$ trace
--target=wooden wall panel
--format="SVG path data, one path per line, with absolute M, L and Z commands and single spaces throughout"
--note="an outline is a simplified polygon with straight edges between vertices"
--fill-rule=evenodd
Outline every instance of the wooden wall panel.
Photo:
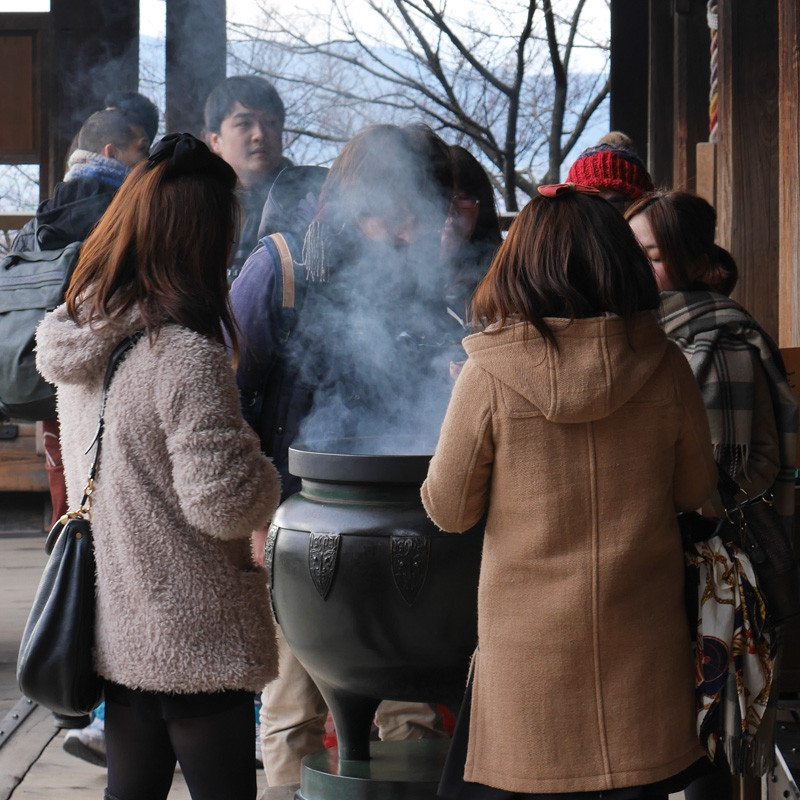
M 0 58 L 3 62 L 0 68 L 0 83 L 6 84 L 2 90 L 0 128 L 5 130 L 0 135 L 0 163 L 39 164 L 40 198 L 47 196 L 49 177 L 48 139 L 47 133 L 50 115 L 49 14 L 36 12 L 0 13 Z
M 36 67 L 36 31 L 4 32 L 0 31 L 0 107 L 6 111 L 0 115 L 0 160 L 4 163 L 36 163 L 39 159 L 39 144 L 40 138 L 38 109 L 40 101 L 37 90 Z

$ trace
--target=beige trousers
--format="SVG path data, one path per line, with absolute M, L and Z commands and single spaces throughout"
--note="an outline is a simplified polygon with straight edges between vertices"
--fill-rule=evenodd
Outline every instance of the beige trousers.
M 282 634 L 278 628 L 279 676 L 262 691 L 262 707 L 260 713 L 260 732 L 262 757 L 268 785 L 275 786 L 299 783 L 301 762 L 305 755 L 322 749 L 325 725 L 328 709 L 316 685 L 288 647 Z M 446 738 L 440 713 L 429 704 L 392 701 L 382 701 L 376 713 L 375 720 L 381 740 L 395 740 L 429 738 Z

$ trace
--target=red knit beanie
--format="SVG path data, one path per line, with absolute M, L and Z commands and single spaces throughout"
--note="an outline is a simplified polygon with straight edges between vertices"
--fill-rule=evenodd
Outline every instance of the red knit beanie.
M 613 190 L 621 193 L 632 199 L 636 199 L 646 193 L 654 190 L 654 186 L 645 166 L 635 153 L 629 149 L 606 144 L 586 149 L 570 168 L 567 178 L 568 182 L 595 187 L 601 190 Z

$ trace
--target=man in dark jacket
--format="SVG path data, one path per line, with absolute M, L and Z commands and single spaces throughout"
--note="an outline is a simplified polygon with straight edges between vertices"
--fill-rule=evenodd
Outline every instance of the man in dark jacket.
M 108 109 L 93 113 L 82 126 L 77 138 L 77 147 L 70 156 L 64 181 L 56 185 L 52 196 L 40 205 L 34 218 L 21 229 L 11 246 L 11 252 L 33 251 L 58 249 L 76 241 L 83 241 L 107 208 L 131 168 L 148 157 L 149 141 L 146 132 L 121 109 Z
M 131 168 L 148 157 L 149 140 L 143 128 L 119 109 L 109 109 L 93 113 L 82 126 L 77 138 L 77 148 L 70 156 L 64 181 L 56 185 L 52 197 L 42 202 L 35 215 L 19 232 L 11 245 L 10 252 L 27 252 L 59 249 L 77 241 L 83 241 L 106 210 Z M 45 460 L 53 509 L 53 523 L 68 510 L 59 442 L 58 420 L 43 421 Z
M 242 211 L 241 225 L 232 250 L 229 268 L 229 282 L 233 282 L 258 240 L 257 232 L 266 198 L 277 175 L 292 162 L 282 155 L 283 129 L 285 114 L 283 102 L 272 84 L 257 76 L 231 76 L 216 86 L 207 99 L 205 109 L 205 133 L 210 149 L 233 167 L 239 180 L 238 196 Z

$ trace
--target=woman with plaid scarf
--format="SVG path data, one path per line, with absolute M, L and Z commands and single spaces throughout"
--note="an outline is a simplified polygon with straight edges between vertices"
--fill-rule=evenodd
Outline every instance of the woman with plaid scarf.
M 738 272 L 733 256 L 715 243 L 716 213 L 712 206 L 700 197 L 681 191 L 648 193 L 628 208 L 624 215 L 651 262 L 661 292 L 660 325 L 683 351 L 701 388 L 708 414 L 715 458 L 720 470 L 730 476 L 751 498 L 771 489 L 777 510 L 791 531 L 794 501 L 796 439 L 798 427 L 797 406 L 787 380 L 785 367 L 776 344 L 743 307 L 728 297 L 737 282 Z M 714 797 L 720 800 L 733 795 L 729 771 L 736 772 L 731 763 L 686 787 L 687 799 Z M 761 725 L 755 738 L 769 745 L 773 725 Z M 717 493 L 711 501 L 716 517 L 725 513 Z M 765 685 L 767 697 L 772 691 Z M 714 763 L 725 766 L 719 758 Z
M 794 505 L 794 480 L 797 426 L 797 408 L 778 347 L 745 309 L 728 297 L 737 282 L 738 271 L 731 254 L 713 242 L 717 216 L 712 206 L 699 196 L 677 191 L 649 193 L 629 208 L 625 216 L 651 261 L 662 296 L 660 319 L 663 330 L 683 350 L 702 389 L 708 413 L 716 461 L 751 497 L 772 488 L 781 517 L 792 517 Z

